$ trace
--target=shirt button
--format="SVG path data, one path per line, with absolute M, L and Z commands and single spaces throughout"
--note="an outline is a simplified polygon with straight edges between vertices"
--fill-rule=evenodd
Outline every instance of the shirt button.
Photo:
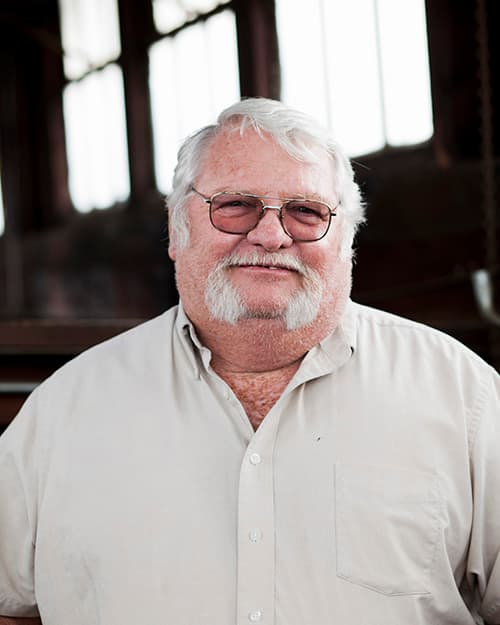
M 250 462 L 254 465 L 257 465 L 261 463 L 261 456 L 257 453 L 252 453 L 249 458 Z
M 259 610 L 254 610 L 249 613 L 248 618 L 251 622 L 260 622 L 262 619 L 262 612 Z
M 253 528 L 249 533 L 249 538 L 251 542 L 256 543 L 260 541 L 262 537 L 262 532 L 257 528 Z

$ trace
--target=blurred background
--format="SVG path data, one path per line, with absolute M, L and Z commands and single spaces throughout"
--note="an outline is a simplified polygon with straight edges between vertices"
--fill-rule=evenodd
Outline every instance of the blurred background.
M 169 192 L 176 151 L 185 135 L 214 119 L 218 112 L 242 96 L 277 97 L 310 113 L 327 125 L 351 157 L 367 203 L 368 222 L 357 238 L 353 299 L 429 324 L 454 336 L 500 369 L 500 294 L 497 161 L 500 148 L 500 41 L 494 30 L 500 19 L 500 2 L 493 0 L 98 0 L 2 0 L 0 11 L 0 431 L 14 415 L 27 393 L 54 369 L 85 348 L 160 312 L 177 302 L 172 266 L 167 255 L 164 197 Z

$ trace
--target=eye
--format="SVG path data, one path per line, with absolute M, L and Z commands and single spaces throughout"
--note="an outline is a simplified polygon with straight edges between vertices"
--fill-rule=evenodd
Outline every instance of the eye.
M 239 199 L 236 199 L 232 200 L 227 200 L 222 202 L 220 207 L 222 208 L 226 208 L 235 207 L 235 208 L 242 207 L 248 207 L 249 203 L 244 201 L 244 200 Z
M 300 205 L 296 207 L 295 206 L 295 210 L 303 214 L 308 214 L 317 216 L 321 216 L 317 209 L 307 205 Z
M 289 216 L 301 222 L 315 224 L 327 220 L 329 213 L 328 207 L 320 203 L 307 201 L 303 202 L 297 201 L 287 203 L 286 207 L 286 211 Z
M 252 212 L 255 210 L 257 202 L 254 198 L 239 195 L 225 194 L 221 194 L 213 199 L 212 206 L 212 211 L 217 212 L 222 211 L 229 214 L 243 214 L 247 212 Z

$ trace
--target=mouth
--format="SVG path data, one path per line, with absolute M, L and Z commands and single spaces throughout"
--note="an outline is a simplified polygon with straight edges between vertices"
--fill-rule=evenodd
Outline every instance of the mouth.
M 238 270 L 263 276 L 267 275 L 280 276 L 282 277 L 294 275 L 305 276 L 307 272 L 305 267 L 299 259 L 290 254 L 266 253 L 252 253 L 243 255 L 233 254 L 227 256 L 223 262 L 223 267 L 229 271 Z
M 272 264 L 248 263 L 239 263 L 231 266 L 231 268 L 238 268 L 262 270 L 278 271 L 282 271 L 293 272 L 298 273 L 297 269 L 284 264 Z

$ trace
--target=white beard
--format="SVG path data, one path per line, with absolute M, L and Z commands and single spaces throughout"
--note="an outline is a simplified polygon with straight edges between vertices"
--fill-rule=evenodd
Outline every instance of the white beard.
M 294 257 L 286 254 L 267 253 L 262 254 L 256 253 L 243 257 L 232 253 L 219 261 L 209 274 L 205 290 L 205 302 L 210 313 L 214 319 L 234 325 L 239 321 L 245 319 L 282 319 L 287 330 L 295 330 L 310 324 L 315 320 L 319 312 L 323 294 L 323 286 L 318 273 L 307 267 Z M 302 276 L 304 284 L 302 288 L 291 297 L 284 309 L 266 310 L 252 309 L 243 302 L 237 289 L 232 285 L 227 273 L 228 267 L 242 264 L 265 265 L 284 265 L 296 271 Z

